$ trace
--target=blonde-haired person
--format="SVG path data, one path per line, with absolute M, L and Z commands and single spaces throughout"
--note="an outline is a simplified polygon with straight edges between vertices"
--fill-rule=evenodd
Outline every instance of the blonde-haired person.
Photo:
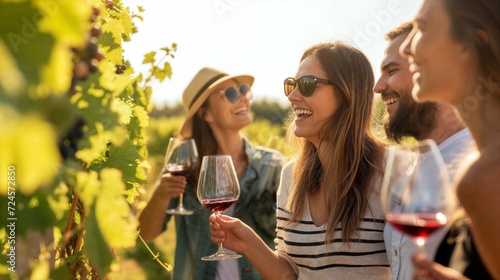
M 250 141 L 242 135 L 241 130 L 251 123 L 250 110 L 251 88 L 254 78 L 248 75 L 231 75 L 213 68 L 203 68 L 195 76 L 185 90 L 183 96 L 183 104 L 188 114 L 180 131 L 181 137 L 195 139 L 200 160 L 206 155 L 231 155 L 239 180 L 241 191 L 240 199 L 227 213 L 245 221 L 263 239 L 266 246 L 272 246 L 276 224 L 276 193 L 282 166 L 284 162 L 283 156 L 277 151 L 259 146 L 252 145 Z M 192 177 L 175 176 L 162 172 L 152 197 L 140 216 L 140 235 L 147 240 L 152 240 L 166 229 L 167 224 L 172 216 L 166 214 L 167 208 L 174 208 L 178 203 L 178 197 L 182 192 L 185 207 L 194 211 L 194 215 L 184 216 L 175 216 L 176 238 L 173 279 L 246 279 L 263 279 L 246 258 L 221 262 L 202 262 L 201 257 L 213 253 L 218 247 L 210 241 L 208 218 L 211 212 L 200 204 L 196 196 L 197 180 L 199 172 L 199 166 Z
M 500 207 L 500 95 L 500 0 L 425 0 L 415 20 L 413 29 L 401 48 L 401 52 L 409 58 L 414 84 L 413 97 L 423 101 L 432 100 L 450 103 L 456 107 L 471 131 L 480 153 L 464 173 L 456 186 L 459 199 L 470 219 L 473 238 L 478 248 L 479 253 L 487 268 L 495 279 L 500 279 L 500 225 L 498 218 Z M 458 279 L 463 276 L 432 262 L 420 254 L 414 258 L 418 269 L 417 275 L 426 279 Z
M 278 195 L 276 251 L 269 249 L 255 233 L 240 220 L 225 216 L 210 216 L 213 242 L 222 242 L 225 247 L 241 253 L 248 258 L 266 279 L 390 279 L 391 275 L 383 239 L 384 217 L 380 203 L 379 191 L 385 147 L 374 139 L 369 130 L 372 107 L 374 78 L 371 65 L 363 53 L 347 44 L 336 42 L 315 45 L 306 50 L 301 59 L 295 78 L 287 78 L 284 83 L 285 92 L 296 115 L 288 130 L 292 140 L 299 142 L 296 159 L 288 163 L 283 169 Z

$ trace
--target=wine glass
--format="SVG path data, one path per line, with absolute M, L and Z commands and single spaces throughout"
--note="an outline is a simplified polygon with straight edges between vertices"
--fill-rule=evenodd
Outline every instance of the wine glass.
M 176 176 L 186 176 L 184 177 L 192 176 L 198 165 L 199 161 L 198 153 L 194 139 L 184 139 L 172 137 L 169 142 L 166 153 L 164 166 L 166 172 Z M 181 194 L 179 198 L 179 203 L 177 207 L 166 211 L 168 214 L 181 215 L 189 215 L 193 214 L 193 211 L 183 207 L 183 194 Z
M 381 200 L 385 213 L 386 220 L 396 229 L 405 234 L 412 236 L 421 252 L 428 236 L 438 229 L 447 225 L 453 210 L 456 209 L 456 201 L 453 186 L 445 164 L 437 145 L 432 139 L 419 141 L 414 145 L 390 146 L 381 191 Z
M 230 155 L 214 155 L 212 156 L 204 156 L 202 162 L 198 183 L 197 192 L 198 199 L 202 205 L 218 215 L 222 214 L 234 204 L 238 199 L 240 195 L 240 189 L 238 179 Z M 219 243 L 217 252 L 213 255 L 202 257 L 202 260 L 209 261 L 226 260 L 240 258 L 241 254 L 229 254 L 224 251 L 221 243 Z

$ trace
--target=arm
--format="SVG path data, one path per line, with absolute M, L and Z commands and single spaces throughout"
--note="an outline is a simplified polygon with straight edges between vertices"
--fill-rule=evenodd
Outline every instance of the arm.
M 183 176 L 173 176 L 168 173 L 162 174 L 156 185 L 152 196 L 150 200 L 139 216 L 140 230 L 140 234 L 146 241 L 150 241 L 157 237 L 161 232 L 166 215 L 166 210 L 171 199 L 177 197 L 184 192 L 186 184 L 186 178 Z
M 265 279 L 297 279 L 297 276 L 287 261 L 276 252 L 272 251 L 252 229 L 238 219 L 227 216 L 217 216 L 213 214 L 210 217 L 210 221 L 212 240 L 215 243 L 222 243 L 224 247 L 242 254 L 246 256 L 249 260 L 257 269 Z
M 413 263 L 415 266 L 415 271 L 414 280 L 431 280 L 429 279 L 444 280 L 446 279 L 451 280 L 464 280 L 469 279 L 456 270 L 443 266 L 428 259 L 425 254 L 417 254 L 412 257 Z
M 470 167 L 460 182 L 457 191 L 459 199 L 471 220 L 471 227 L 474 241 L 477 247 L 482 260 L 490 273 L 495 279 L 500 279 L 500 240 L 498 237 L 500 234 L 500 224 L 498 221 L 498 213 L 500 213 L 500 188 L 497 186 L 500 181 L 500 167 L 497 160 L 492 157 L 487 159 L 482 154 L 480 159 Z

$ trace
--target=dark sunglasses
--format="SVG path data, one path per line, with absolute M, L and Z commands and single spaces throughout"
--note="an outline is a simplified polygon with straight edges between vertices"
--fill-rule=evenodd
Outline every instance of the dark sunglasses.
M 284 94 L 288 97 L 298 84 L 300 94 L 303 96 L 310 96 L 315 91 L 317 83 L 334 84 L 330 80 L 326 79 L 319 78 L 312 76 L 304 76 L 297 79 L 291 77 L 284 79 Z
M 227 101 L 233 104 L 237 103 L 240 97 L 239 95 L 241 94 L 250 100 L 252 98 L 252 94 L 249 86 L 245 84 L 242 84 L 237 88 L 233 86 L 229 87 L 224 90 L 220 91 L 225 94 L 224 95 Z

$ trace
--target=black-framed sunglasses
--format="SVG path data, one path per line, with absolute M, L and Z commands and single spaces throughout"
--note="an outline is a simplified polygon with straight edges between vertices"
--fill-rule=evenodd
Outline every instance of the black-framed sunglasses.
M 250 86 L 249 87 L 247 84 L 243 84 L 239 85 L 239 88 L 232 86 L 220 91 L 225 94 L 224 95 L 227 101 L 233 104 L 237 103 L 240 97 L 239 95 L 241 94 L 247 98 L 247 99 L 251 100 L 252 96 L 252 94 L 250 90 Z
M 334 83 L 327 79 L 319 78 L 312 76 L 304 76 L 297 79 L 289 77 L 284 80 L 284 94 L 288 97 L 298 84 L 300 94 L 303 96 L 310 96 L 315 91 L 317 83 L 322 83 L 334 85 L 332 84 Z

